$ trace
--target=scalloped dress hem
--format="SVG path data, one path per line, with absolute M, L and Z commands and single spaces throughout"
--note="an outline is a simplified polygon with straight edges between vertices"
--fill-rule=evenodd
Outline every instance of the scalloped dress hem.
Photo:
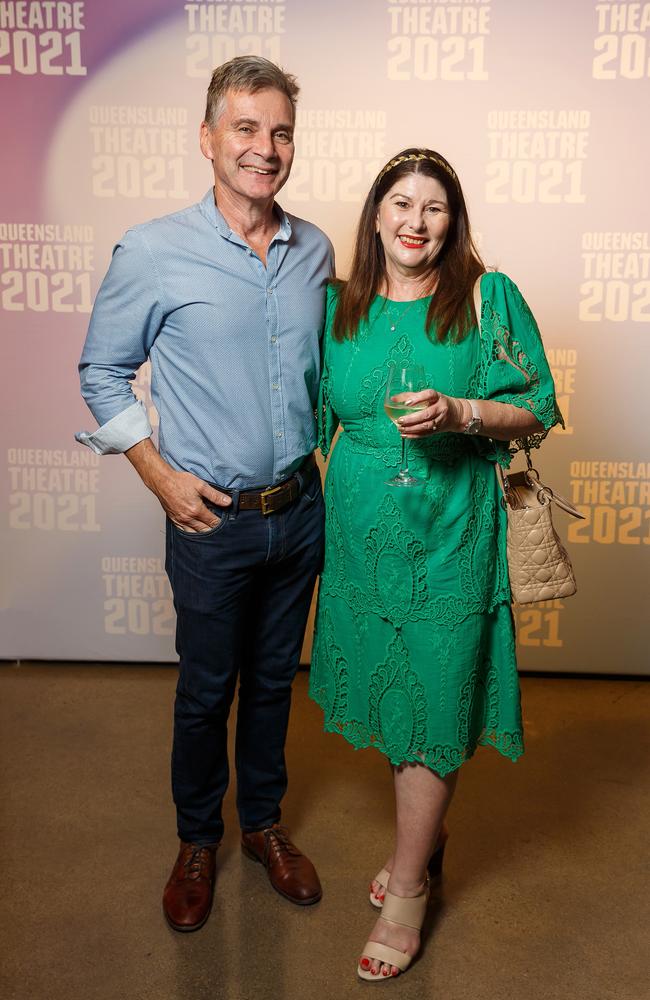
M 515 738 L 514 744 L 512 738 L 513 734 L 503 734 L 501 739 L 496 735 L 485 733 L 480 736 L 476 742 L 464 749 L 453 747 L 444 748 L 459 756 L 455 762 L 448 761 L 431 763 L 426 760 L 427 754 L 425 750 L 420 754 L 395 755 L 386 747 L 371 739 L 355 739 L 345 732 L 346 723 L 325 722 L 323 728 L 325 733 L 342 736 L 354 750 L 373 749 L 383 754 L 394 767 L 404 764 L 417 764 L 425 766 L 439 777 L 443 778 L 456 771 L 474 756 L 476 750 L 482 747 L 491 747 L 504 757 L 515 763 L 525 752 L 523 744 Z M 327 708 L 313 692 L 309 695 L 323 711 Z M 508 748 L 507 743 L 513 744 Z

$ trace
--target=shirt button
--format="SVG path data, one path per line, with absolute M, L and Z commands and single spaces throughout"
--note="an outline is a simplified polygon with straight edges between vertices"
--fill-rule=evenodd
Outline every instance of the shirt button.
M 281 439 L 283 436 L 283 432 L 277 432 L 275 436 L 276 436 L 277 439 Z
M 273 289 L 270 288 L 266 290 L 268 295 L 272 295 L 273 293 Z
M 277 336 L 273 335 L 270 339 L 271 339 L 271 343 L 275 344 L 277 341 Z
M 273 390 L 279 390 L 279 384 L 277 383 L 272 383 L 272 386 Z

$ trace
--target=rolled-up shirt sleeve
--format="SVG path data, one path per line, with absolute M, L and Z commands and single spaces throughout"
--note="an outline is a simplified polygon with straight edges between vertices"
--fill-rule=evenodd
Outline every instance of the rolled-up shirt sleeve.
M 122 452 L 151 435 L 152 429 L 144 409 L 136 400 L 130 383 L 139 368 L 146 360 L 163 322 L 164 312 L 161 287 L 153 258 L 141 233 L 130 229 L 115 247 L 109 269 L 97 294 L 79 367 L 82 395 L 100 427 L 94 432 L 83 431 L 75 435 L 77 440 L 101 454 Z
M 141 441 L 151 436 L 152 428 L 142 402 L 135 402 L 93 432 L 80 431 L 75 434 L 75 439 L 80 443 L 88 446 L 97 454 L 118 454 L 126 451 Z

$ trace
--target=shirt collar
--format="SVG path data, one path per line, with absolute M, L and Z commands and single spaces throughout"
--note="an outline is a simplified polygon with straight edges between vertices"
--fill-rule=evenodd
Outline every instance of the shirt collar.
M 233 237 L 239 242 L 243 242 L 240 236 L 231 229 L 216 204 L 214 198 L 214 191 L 212 187 L 206 193 L 200 204 L 200 211 L 217 230 L 221 236 L 227 239 Z M 286 242 L 290 240 L 292 232 L 291 224 L 288 216 L 277 202 L 274 202 L 274 210 L 279 220 L 280 226 L 272 241 Z

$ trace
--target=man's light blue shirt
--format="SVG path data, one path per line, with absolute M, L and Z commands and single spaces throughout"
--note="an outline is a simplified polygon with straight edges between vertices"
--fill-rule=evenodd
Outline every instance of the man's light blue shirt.
M 323 324 L 326 284 L 333 272 L 333 250 L 327 237 L 315 226 L 275 208 L 281 226 L 268 247 L 266 267 L 240 236 L 232 231 L 216 207 L 211 189 L 199 204 L 129 230 L 114 249 L 110 268 L 98 292 L 80 364 L 82 394 L 101 428 L 76 437 L 99 453 L 123 452 L 152 433 L 144 408 L 134 397 L 129 381 L 147 357 L 152 363 L 152 397 L 159 414 L 159 447 L 162 457 L 176 469 L 191 472 L 206 481 L 228 489 L 243 489 L 276 483 L 288 477 L 315 447 L 315 409 L 320 371 L 319 339 Z

